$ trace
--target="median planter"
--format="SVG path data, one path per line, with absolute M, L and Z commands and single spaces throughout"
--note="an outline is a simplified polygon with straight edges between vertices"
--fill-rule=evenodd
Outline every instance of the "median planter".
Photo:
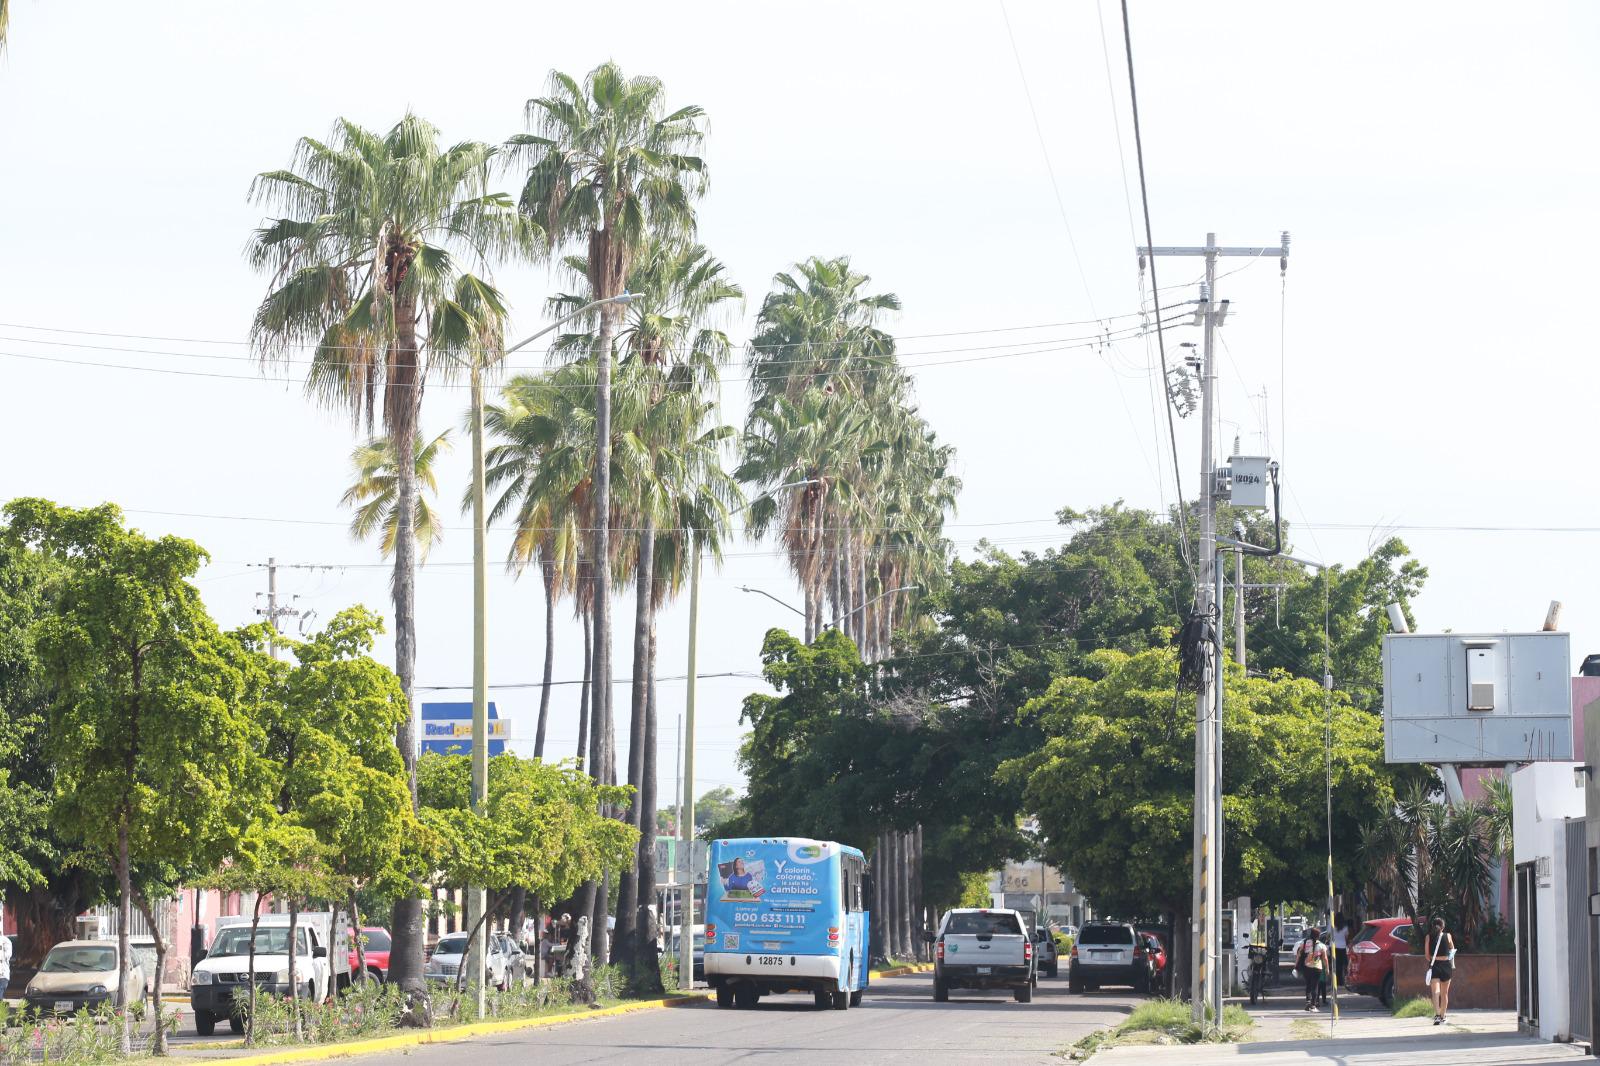
M 1457 953 L 1450 991 L 1450 1009 L 1492 1009 L 1511 1010 L 1516 1008 L 1516 971 L 1514 955 Z M 1395 955 L 1394 960 L 1395 992 L 1397 999 L 1430 995 L 1424 979 L 1429 960 L 1423 955 Z

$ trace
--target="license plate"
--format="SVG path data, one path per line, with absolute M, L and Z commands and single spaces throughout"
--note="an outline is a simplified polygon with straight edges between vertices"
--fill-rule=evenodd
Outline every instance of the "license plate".
M 987 975 L 992 973 L 992 967 L 979 966 L 976 972 L 980 975 Z
M 1113 958 L 1119 954 L 1114 951 L 1092 951 L 1091 955 L 1096 958 Z
M 71 1013 L 74 1009 L 73 1001 L 67 1000 L 63 1000 L 54 1002 L 54 1008 L 56 1012 L 65 1013 Z
M 785 959 L 781 956 L 758 956 L 756 960 L 758 965 L 765 966 L 783 966 Z

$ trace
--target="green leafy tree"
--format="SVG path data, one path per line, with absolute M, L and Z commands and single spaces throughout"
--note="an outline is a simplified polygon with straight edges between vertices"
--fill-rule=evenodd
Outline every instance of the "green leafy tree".
M 1194 717 L 1177 697 L 1175 654 L 1165 647 L 1131 654 L 1108 649 L 1089 654 L 1084 677 L 1061 677 L 1022 710 L 1022 719 L 1037 723 L 1045 738 L 1038 751 L 1004 764 L 1001 775 L 1024 783 L 1024 806 L 1039 817 L 1045 859 L 1060 868 L 1102 909 L 1120 915 L 1187 914 L 1191 889 Z M 1331 726 L 1334 878 L 1349 884 L 1357 861 L 1360 826 L 1394 803 L 1393 779 L 1384 762 L 1379 721 L 1335 693 L 1330 720 L 1324 690 L 1313 681 L 1288 677 L 1247 678 L 1229 664 L 1223 739 L 1224 896 L 1247 893 L 1265 899 L 1319 899 L 1327 893 L 1324 729 Z
M 276 810 L 288 828 L 310 831 L 322 850 L 311 883 L 317 897 L 350 907 L 352 928 L 360 928 L 353 897 L 363 886 L 374 883 L 399 892 L 410 874 L 423 873 L 416 845 L 419 828 L 411 806 L 403 762 L 393 743 L 394 732 L 409 715 L 406 699 L 393 672 L 370 657 L 382 625 L 379 617 L 363 607 L 342 610 L 320 631 L 304 642 L 289 640 L 258 626 L 249 632 L 252 644 L 271 670 L 272 684 L 259 705 L 259 723 L 265 737 L 264 754 L 272 773 L 271 793 Z M 289 647 L 292 661 L 267 660 L 264 653 L 271 642 Z M 279 893 L 290 906 L 291 930 L 306 896 Z M 290 999 L 298 1000 L 301 988 L 292 954 L 289 967 Z
M 52 695 L 49 679 L 37 649 L 39 626 L 51 611 L 51 589 L 57 585 L 62 565 L 25 546 L 0 539 L 0 897 L 5 898 L 7 914 L 17 922 L 17 964 L 38 967 L 50 947 L 74 936 L 73 917 L 114 891 L 114 882 L 105 870 L 75 860 L 78 848 L 49 817 L 57 770 L 49 748 L 48 721 Z
M 394 604 L 396 672 L 409 699 L 413 691 L 416 637 L 415 596 L 417 482 L 415 449 L 423 391 L 430 374 L 451 373 L 499 346 L 493 340 L 506 314 L 504 300 L 488 279 L 495 258 L 531 255 L 539 230 L 506 195 L 490 190 L 490 170 L 499 149 L 476 141 L 441 148 L 436 127 L 410 113 L 383 135 L 341 119 L 327 141 L 302 137 L 291 168 L 258 174 L 251 195 L 282 215 L 267 220 L 250 239 L 249 260 L 271 276 L 268 292 L 256 312 L 250 336 L 266 362 L 312 355 L 306 391 L 322 404 L 348 411 L 371 432 L 378 417 L 395 448 Z M 391 978 L 404 984 L 420 983 L 423 945 L 420 899 L 411 895 L 395 907 Z M 414 779 L 415 726 L 409 715 L 396 741 Z
M 128 935 L 134 901 L 133 870 L 168 865 L 214 865 L 253 813 L 258 737 L 244 710 L 251 658 L 236 641 L 217 630 L 190 581 L 206 556 L 197 545 L 176 537 L 150 539 L 123 527 L 119 510 L 110 504 L 79 511 L 25 498 L 5 507 L 7 542 L 37 551 L 63 566 L 50 615 L 39 624 L 38 653 L 54 692 L 49 718 L 50 748 L 56 771 L 52 818 L 85 852 L 105 857 L 118 881 L 120 969 L 116 1001 L 123 1008 L 130 1002 Z M 131 1047 L 130 1021 L 124 1010 L 120 1040 L 124 1053 Z
M 483 811 L 472 810 L 470 759 L 466 756 L 426 754 L 419 763 L 419 794 L 423 801 L 421 817 L 437 845 L 430 862 L 443 886 L 481 885 L 495 895 L 483 916 L 493 913 L 520 887 L 545 901 L 566 898 L 579 886 L 631 861 L 638 837 L 636 829 L 600 813 L 602 805 L 622 806 L 630 802 L 633 791 L 625 786 L 600 786 L 570 763 L 549 764 L 508 754 L 489 759 L 488 802 Z

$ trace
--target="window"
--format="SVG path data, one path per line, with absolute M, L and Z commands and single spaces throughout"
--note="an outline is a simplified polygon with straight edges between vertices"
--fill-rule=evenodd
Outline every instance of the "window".
M 1352 945 L 1371 941 L 1376 935 L 1378 931 L 1378 927 L 1371 923 L 1366 923 L 1362 927 L 1358 934 L 1351 942 Z
M 467 938 L 465 934 L 455 934 L 440 938 L 434 950 L 434 954 L 459 955 L 465 954 L 467 949 Z
M 1087 926 L 1082 929 L 1077 940 L 1077 945 L 1101 945 L 1124 946 L 1135 944 L 1133 932 L 1128 926 Z
M 1409 944 L 1411 939 L 1413 927 L 1408 924 L 1395 927 L 1391 932 L 1391 936 L 1396 939 L 1405 943 Z
M 1015 914 L 988 914 L 977 912 L 957 912 L 952 914 L 944 931 L 948 935 L 1024 935 L 1021 926 Z
M 391 951 L 391 942 L 389 934 L 381 929 L 362 930 L 362 945 L 365 951 Z
M 112 947 L 92 947 L 52 948 L 40 970 L 48 973 L 113 971 L 117 969 L 116 949 Z

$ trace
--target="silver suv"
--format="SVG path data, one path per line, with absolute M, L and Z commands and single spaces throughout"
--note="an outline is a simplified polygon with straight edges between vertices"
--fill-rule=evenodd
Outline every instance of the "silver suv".
M 1141 993 L 1147 993 L 1152 985 L 1150 964 L 1143 937 L 1139 936 L 1131 924 L 1110 922 L 1090 922 L 1081 927 L 1073 948 L 1069 968 L 1069 991 L 1076 993 L 1096 990 L 1103 985 L 1126 985 Z

